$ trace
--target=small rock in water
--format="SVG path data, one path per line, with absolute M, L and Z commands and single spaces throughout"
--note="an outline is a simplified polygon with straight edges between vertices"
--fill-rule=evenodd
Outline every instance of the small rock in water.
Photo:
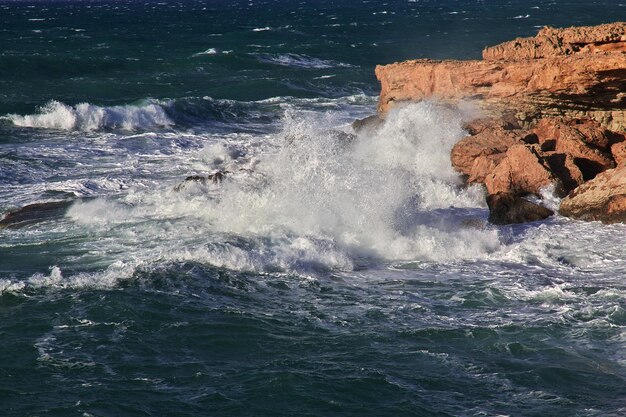
M 357 133 L 365 132 L 374 131 L 380 127 L 384 122 L 384 118 L 377 114 L 362 119 L 358 119 L 353 122 L 352 125 L 353 130 Z
M 195 175 L 190 176 L 186 177 L 184 181 L 178 184 L 174 189 L 174 191 L 179 191 L 185 188 L 187 184 L 195 182 L 203 185 L 207 185 L 207 183 L 211 182 L 214 184 L 218 184 L 222 182 L 227 174 L 231 173 L 228 171 L 218 171 L 214 173 L 207 176 Z
M 46 220 L 51 218 L 60 217 L 64 215 L 67 209 L 74 201 L 57 201 L 53 202 L 38 203 L 27 205 L 19 209 L 7 213 L 0 221 L 0 228 L 15 228 L 20 227 Z
M 542 206 L 531 202 L 512 193 L 504 192 L 500 192 L 496 194 L 492 194 L 487 197 L 487 203 L 490 211 L 488 221 L 491 223 L 500 225 L 522 223 L 543 220 L 553 215 L 553 211 Z

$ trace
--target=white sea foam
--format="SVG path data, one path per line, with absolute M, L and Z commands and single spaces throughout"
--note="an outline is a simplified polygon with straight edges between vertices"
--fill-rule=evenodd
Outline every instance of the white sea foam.
M 288 54 L 252 54 L 260 62 L 273 64 L 283 66 L 299 68 L 325 69 L 332 68 L 347 68 L 352 67 L 352 65 L 332 60 L 326 60 L 317 58 L 302 54 L 286 53 Z
M 49 274 L 37 273 L 24 281 L 0 280 L 0 295 L 4 293 L 13 293 L 22 291 L 26 289 L 50 289 L 54 288 L 61 289 L 80 289 L 84 288 L 99 289 L 105 289 L 114 287 L 122 280 L 131 278 L 136 269 L 140 263 L 128 264 L 117 260 L 102 271 L 94 273 L 83 272 L 65 277 L 60 267 L 55 265 L 50 268 Z
M 120 194 L 120 182 L 98 182 L 98 189 L 111 196 L 75 202 L 59 227 L 80 231 L 80 253 L 71 269 L 61 262 L 59 268 L 24 281 L 0 280 L 0 291 L 20 291 L 26 288 L 49 288 L 110 287 L 133 276 L 137 269 L 179 262 L 197 262 L 240 271 L 285 272 L 307 275 L 330 270 L 348 271 L 356 267 L 392 264 L 456 263 L 463 259 L 499 265 L 518 265 L 528 268 L 547 268 L 564 276 L 580 271 L 608 270 L 625 273 L 623 245 L 615 245 L 611 237 L 623 234 L 623 227 L 583 224 L 559 218 L 537 225 L 501 227 L 481 226 L 486 216 L 483 190 L 479 187 L 463 188 L 449 161 L 450 147 L 465 134 L 461 127 L 467 113 L 474 117 L 471 106 L 457 111 L 426 102 L 395 108 L 378 130 L 351 137 L 348 122 L 353 103 L 373 104 L 367 96 L 355 96 L 338 100 L 274 98 L 257 102 L 261 105 L 278 105 L 286 111 L 278 133 L 209 135 L 194 139 L 206 145 L 160 161 L 150 168 L 171 173 L 167 180 L 131 183 Z M 580 293 L 561 282 L 548 281 L 535 285 L 517 287 L 504 278 L 498 290 L 508 298 L 529 301 L 539 308 L 576 302 Z M 176 192 L 174 188 L 186 175 L 211 173 L 220 170 L 230 171 L 222 183 L 190 183 Z M 97 273 L 70 273 L 77 265 L 90 264 L 97 258 Z M 464 227 L 463 219 L 479 218 L 474 227 Z M 596 296 L 611 302 L 614 292 Z M 84 241 L 85 229 L 92 238 Z
M 218 54 L 218 50 L 215 48 L 209 48 L 204 51 L 193 54 L 192 57 L 195 57 L 205 55 L 214 55 Z
M 73 130 L 92 131 L 102 129 L 140 130 L 161 127 L 167 127 L 174 124 L 160 104 L 156 103 L 150 103 L 142 105 L 133 105 L 102 107 L 87 103 L 81 103 L 75 106 L 70 106 L 58 101 L 53 100 L 42 106 L 37 114 L 25 115 L 9 114 L 1 118 L 11 121 L 14 125 L 22 127 L 39 128 L 63 130 Z
M 483 205 L 482 190 L 463 189 L 449 162 L 450 147 L 462 136 L 463 113 L 443 109 L 431 103 L 421 103 L 394 110 L 378 132 L 351 139 L 341 128 L 347 128 L 342 112 L 287 111 L 280 133 L 256 137 L 233 136 L 232 140 L 211 141 L 204 149 L 186 157 L 186 163 L 197 172 L 230 171 L 222 184 L 191 184 L 175 192 L 174 183 L 150 187 L 133 187 L 114 199 L 101 198 L 73 204 L 67 215 L 69 220 L 92 231 L 97 238 L 83 250 L 100 253 L 112 264 L 121 262 L 125 266 L 96 276 L 87 274 L 60 278 L 53 274 L 34 280 L 49 282 L 51 286 L 91 285 L 101 278 L 104 285 L 114 285 L 117 269 L 123 279 L 138 266 L 164 262 L 196 261 L 235 270 L 308 273 L 321 270 L 349 270 L 367 260 L 414 260 L 443 262 L 484 257 L 500 248 L 498 230 L 489 228 L 482 230 L 462 228 L 454 210 L 470 210 Z

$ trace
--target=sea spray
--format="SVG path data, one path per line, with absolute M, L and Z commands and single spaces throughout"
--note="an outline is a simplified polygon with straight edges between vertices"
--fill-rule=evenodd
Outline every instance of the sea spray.
M 431 103 L 419 103 L 394 110 L 379 131 L 370 135 L 353 136 L 333 112 L 286 111 L 281 130 L 256 143 L 211 143 L 195 156 L 206 162 L 206 170 L 228 170 L 223 184 L 184 187 L 179 193 L 170 187 L 153 190 L 132 190 L 119 202 L 94 201 L 75 205 L 69 212 L 70 218 L 88 227 L 103 228 L 111 215 L 110 224 L 129 229 L 151 243 L 149 252 L 129 245 L 126 250 L 144 260 L 193 260 L 238 270 L 306 272 L 323 269 L 349 270 L 366 259 L 444 261 L 486 256 L 500 246 L 496 229 L 469 230 L 460 226 L 465 217 L 484 216 L 482 193 L 476 188 L 464 189 L 450 166 L 449 149 L 462 135 L 463 114 Z M 186 229 L 185 236 L 171 231 L 172 227 Z

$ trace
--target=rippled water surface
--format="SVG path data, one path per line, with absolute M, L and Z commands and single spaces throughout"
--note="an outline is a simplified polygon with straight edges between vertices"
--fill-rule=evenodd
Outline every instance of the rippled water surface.
M 378 89 L 373 66 L 409 58 L 478 58 L 485 45 L 535 33 L 540 27 L 594 24 L 626 19 L 626 5 L 613 1 L 312 1 L 0 1 L 0 213 L 30 204 L 63 201 L 64 208 L 0 233 L 0 416 L 622 416 L 626 414 L 626 226 L 576 222 L 557 216 L 540 223 L 498 227 L 489 225 L 481 187 L 463 188 L 449 161 L 450 148 L 464 135 L 463 122 L 476 114 L 471 105 L 455 110 L 427 101 L 395 110 L 378 131 L 355 134 L 350 123 L 375 112 Z M 223 182 L 184 181 L 185 177 L 225 172 Z

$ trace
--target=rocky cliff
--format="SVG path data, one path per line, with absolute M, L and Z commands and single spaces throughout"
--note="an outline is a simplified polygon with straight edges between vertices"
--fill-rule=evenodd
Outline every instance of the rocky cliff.
M 452 165 L 471 183 L 483 183 L 487 190 L 491 221 L 496 223 L 530 221 L 543 218 L 552 213 L 527 202 L 522 197 L 531 194 L 539 197 L 548 186 L 564 199 L 559 212 L 563 215 L 587 220 L 626 221 L 626 76 L 626 23 L 620 22 L 598 26 L 560 29 L 544 28 L 533 38 L 521 38 L 485 49 L 481 61 L 447 61 L 415 60 L 377 67 L 375 72 L 382 86 L 378 112 L 383 114 L 393 106 L 406 101 L 417 101 L 429 98 L 451 103 L 472 100 L 482 108 L 482 118 L 466 124 L 468 135 L 455 145 L 451 154 Z
M 624 129 L 626 122 L 626 23 L 621 22 L 598 26 L 562 29 L 544 28 L 534 38 L 521 38 L 495 46 L 486 48 L 483 52 L 483 60 L 453 61 L 414 60 L 376 67 L 376 74 L 381 84 L 379 111 L 383 113 L 398 102 L 419 100 L 432 97 L 443 101 L 476 100 L 487 115 L 498 117 L 510 113 L 524 126 L 529 126 L 541 117 L 552 116 L 575 118 L 591 118 L 614 130 Z

